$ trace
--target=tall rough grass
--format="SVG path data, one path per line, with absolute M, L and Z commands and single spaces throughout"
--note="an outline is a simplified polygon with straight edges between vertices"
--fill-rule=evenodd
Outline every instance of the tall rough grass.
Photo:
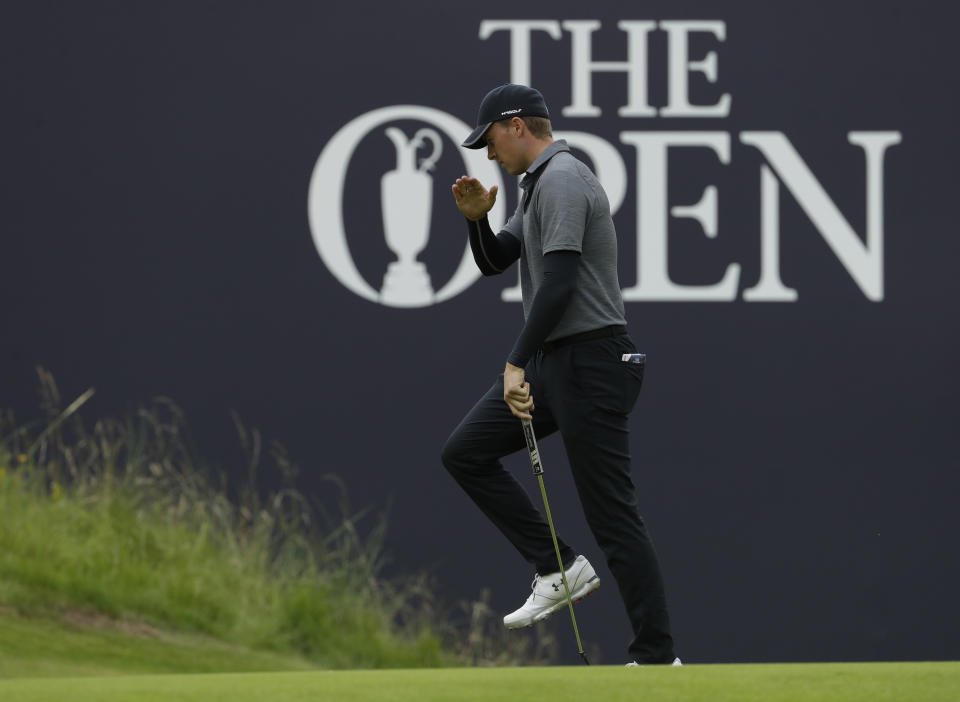
M 547 662 L 553 649 L 550 635 L 508 636 L 482 593 L 477 602 L 442 603 L 434 596 L 429 578 L 423 574 L 398 581 L 381 577 L 384 521 L 351 513 L 343 500 L 338 522 L 318 520 L 316 508 L 294 486 L 296 468 L 279 443 L 264 447 L 260 434 L 237 423 L 240 441 L 249 458 L 249 483 L 232 491 L 224 478 L 212 475 L 187 447 L 184 416 L 174 403 L 160 397 L 125 419 L 100 418 L 90 428 L 79 411 L 94 392 L 90 389 L 65 406 L 52 376 L 40 369 L 43 421 L 19 425 L 10 411 L 0 412 L 0 605 L 26 616 L 94 615 L 154 627 L 205 634 L 255 648 L 304 655 L 324 667 L 390 667 Z M 268 469 L 282 474 L 284 487 L 264 495 L 256 488 L 255 473 Z M 332 475 L 328 484 L 345 496 L 345 489 Z

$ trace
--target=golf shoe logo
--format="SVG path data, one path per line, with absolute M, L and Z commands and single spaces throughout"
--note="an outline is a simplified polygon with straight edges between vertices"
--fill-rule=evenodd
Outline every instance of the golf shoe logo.
M 433 170 L 445 153 L 460 152 L 465 172 L 488 185 L 503 188 L 502 178 L 496 164 L 487 160 L 483 151 L 443 150 L 443 136 L 456 144 L 473 129 L 461 120 L 434 108 L 412 105 L 400 105 L 380 108 L 358 116 L 341 128 L 324 147 L 313 170 L 308 193 L 308 217 L 314 243 L 323 262 L 338 281 L 358 296 L 385 306 L 404 308 L 425 307 L 452 298 L 473 284 L 480 277 L 467 242 L 459 263 L 451 278 L 436 291 L 426 265 L 416 259 L 428 244 L 435 206 Z M 347 170 L 361 141 L 379 132 L 385 148 L 393 147 L 395 167 L 379 176 L 379 201 L 383 229 L 379 233 L 363 230 L 347 232 L 344 216 L 344 199 Z M 352 251 L 363 251 L 371 235 L 380 235 L 397 260 L 388 264 L 381 281 L 368 281 L 358 270 Z M 504 222 L 504 204 L 499 200 L 489 215 L 491 226 L 497 231 Z M 429 125 L 415 129 L 412 136 L 390 123 L 412 121 Z M 369 180 L 376 183 L 375 174 L 370 174 Z

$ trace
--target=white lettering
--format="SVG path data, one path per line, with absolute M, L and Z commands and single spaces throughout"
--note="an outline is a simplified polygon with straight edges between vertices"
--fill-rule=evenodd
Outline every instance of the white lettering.
M 627 33 L 627 61 L 592 61 L 592 33 L 602 25 L 599 20 L 567 20 L 562 23 L 563 28 L 571 33 L 572 85 L 572 104 L 561 109 L 564 117 L 597 117 L 601 115 L 600 108 L 592 104 L 592 74 L 596 72 L 627 72 L 627 105 L 618 109 L 618 115 L 622 117 L 643 117 L 656 116 L 656 109 L 649 105 L 647 83 L 647 34 L 657 26 L 653 21 L 619 21 L 617 27 Z
M 543 31 L 548 33 L 552 39 L 557 40 L 561 39 L 562 35 L 559 22 L 547 20 L 483 20 L 480 25 L 479 38 L 484 41 L 494 33 L 503 30 L 510 31 L 510 53 L 511 57 L 510 82 L 523 85 L 531 85 L 531 54 L 530 39 L 533 31 Z
M 785 287 L 780 279 L 779 252 L 779 185 L 775 176 L 765 164 L 761 169 L 761 277 L 756 286 L 744 290 L 743 297 L 745 301 L 782 302 L 792 302 L 797 300 L 798 295 L 795 289 Z
M 728 117 L 730 109 L 731 97 L 729 93 L 722 95 L 718 103 L 711 106 L 692 105 L 689 100 L 688 74 L 694 71 L 704 74 L 709 82 L 715 83 L 717 78 L 717 52 L 708 52 L 704 59 L 696 61 L 690 60 L 688 46 L 688 35 L 693 32 L 710 32 L 721 41 L 725 41 L 725 23 L 721 21 L 664 21 L 659 24 L 668 34 L 668 105 L 660 110 L 660 115 L 666 117 Z
M 742 132 L 739 140 L 760 150 L 780 179 L 784 183 L 830 247 L 868 299 L 880 302 L 883 298 L 883 158 L 887 147 L 901 142 L 900 132 L 849 132 L 848 142 L 863 147 L 866 159 L 866 244 L 859 236 L 842 214 L 785 136 L 778 132 Z M 777 233 L 771 229 L 767 236 L 772 239 Z M 772 274 L 767 272 L 760 281 Z M 762 283 L 756 287 L 763 289 Z
M 623 300 L 628 301 L 729 301 L 736 298 L 740 271 L 739 263 L 729 264 L 721 281 L 709 286 L 678 285 L 668 278 L 667 234 L 668 201 L 667 194 L 668 171 L 667 156 L 669 147 L 709 147 L 716 153 L 721 163 L 730 163 L 730 136 L 724 132 L 621 132 L 620 136 L 622 143 L 634 145 L 637 150 L 638 196 L 637 203 L 637 262 L 638 278 L 635 286 L 623 290 Z M 672 215 L 694 218 L 703 225 L 708 236 L 716 236 L 716 193 L 707 187 L 699 202 L 691 207 L 674 207 Z

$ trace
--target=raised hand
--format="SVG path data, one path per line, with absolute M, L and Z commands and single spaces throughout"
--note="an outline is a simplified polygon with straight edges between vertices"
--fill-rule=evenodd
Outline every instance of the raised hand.
M 461 212 L 469 219 L 475 221 L 482 219 L 493 206 L 495 202 L 498 189 L 496 185 L 492 186 L 489 191 L 476 179 L 468 176 L 461 176 L 452 186 L 452 191 L 457 205 Z

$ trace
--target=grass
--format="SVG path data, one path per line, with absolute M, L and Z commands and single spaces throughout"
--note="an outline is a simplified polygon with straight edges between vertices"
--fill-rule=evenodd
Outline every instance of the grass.
M 78 413 L 92 389 L 64 407 L 53 378 L 41 370 L 44 421 L 19 426 L 9 412 L 0 415 L 0 675 L 51 674 L 94 674 L 98 672 L 180 672 L 322 668 L 393 668 L 546 661 L 551 642 L 528 637 L 504 642 L 498 619 L 482 600 L 454 605 L 438 602 L 425 575 L 390 581 L 380 576 L 382 520 L 364 528 L 363 515 L 353 514 L 342 498 L 339 520 L 325 519 L 294 486 L 296 468 L 279 445 L 264 446 L 258 433 L 237 424 L 241 444 L 247 451 L 249 484 L 233 492 L 188 450 L 183 416 L 172 402 L 160 399 L 127 419 L 100 419 L 90 428 Z M 255 483 L 264 465 L 284 475 L 284 487 L 264 496 Z
M 256 650 L 204 635 L 166 632 L 131 621 L 119 622 L 99 617 L 66 614 L 58 618 L 23 617 L 7 612 L 0 612 L 0 678 L 100 676 L 141 673 L 193 673 L 310 670 L 317 666 L 302 656 Z
M 380 575 L 378 524 L 362 533 L 360 519 L 342 504 L 339 522 L 321 519 L 291 484 L 296 471 L 279 445 L 264 449 L 258 434 L 238 426 L 241 444 L 248 449 L 251 481 L 232 497 L 187 450 L 182 416 L 173 404 L 161 399 L 126 420 L 100 419 L 90 429 L 77 414 L 91 390 L 64 407 L 53 379 L 41 372 L 46 419 L 26 426 L 15 423 L 9 412 L 0 414 L 0 701 L 44 701 L 279 700 L 395 701 L 550 700 L 738 701 L 789 702 L 804 700 L 859 702 L 960 700 L 960 663 L 943 663 L 622 667 L 460 667 L 546 663 L 555 644 L 541 631 L 509 639 L 483 598 L 451 607 L 436 600 L 425 577 L 390 582 Z M 284 488 L 261 498 L 254 473 L 266 457 L 288 478 Z M 460 627 L 445 624 L 460 615 Z
M 944 702 L 957 700 L 960 689 L 960 663 L 870 663 L 846 664 L 715 665 L 626 669 L 618 666 L 530 668 L 458 668 L 435 670 L 336 671 L 297 673 L 142 676 L 75 679 L 26 679 L 0 680 L 0 699 L 28 702 L 69 699 L 75 702 L 106 702 L 217 701 L 244 702 L 248 700 L 367 702 L 466 702 L 496 700 L 515 702 L 582 700 L 665 702 L 745 702 L 809 702 Z

